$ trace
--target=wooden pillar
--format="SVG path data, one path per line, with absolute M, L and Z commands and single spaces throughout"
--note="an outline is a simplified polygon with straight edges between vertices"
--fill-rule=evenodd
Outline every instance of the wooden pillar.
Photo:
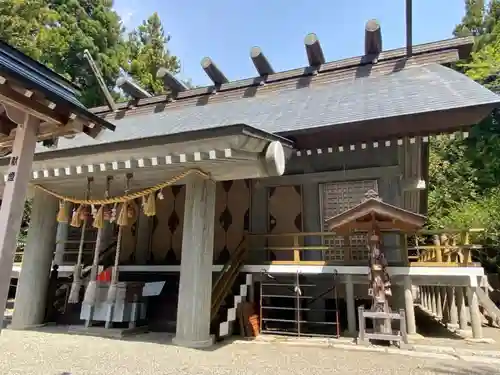
M 480 339 L 483 337 L 482 330 L 482 323 L 481 314 L 479 308 L 479 304 L 478 297 L 476 292 L 477 286 L 471 286 L 467 288 L 467 295 L 470 314 L 470 318 L 473 338 L 476 339 Z
M 31 176 L 32 165 L 37 137 L 37 132 L 40 121 L 32 116 L 25 114 L 24 119 L 17 127 L 12 152 L 10 159 L 2 202 L 0 209 L 0 306 L 6 307 L 11 278 L 14 256 L 17 246 L 17 237 L 21 224 L 28 184 Z
M 348 333 L 351 337 L 355 337 L 356 333 L 356 317 L 355 304 L 354 289 L 354 285 L 352 275 L 349 274 L 345 276 L 346 288 L 346 303 L 347 311 L 348 329 Z
M 464 291 L 464 287 L 460 286 L 459 286 L 455 288 L 456 296 L 456 300 L 458 312 L 459 322 L 459 326 L 460 330 L 466 330 L 468 327 L 468 321 L 465 300 Z
M 451 328 L 458 328 L 458 312 L 455 295 L 455 287 L 451 286 L 447 287 L 447 301 L 449 309 L 449 319 L 448 326 Z
M 49 280 L 55 244 L 57 225 L 56 219 L 58 207 L 58 200 L 37 189 L 34 196 L 31 215 L 31 219 L 25 251 L 15 299 L 14 312 L 12 319 L 12 328 L 19 329 L 27 329 L 42 324 L 45 316 Z
M 408 252 L 407 239 L 407 235 L 404 233 L 400 233 L 400 239 L 399 237 L 401 256 L 401 260 L 403 265 L 407 266 L 409 265 Z
M 404 278 L 404 300 L 405 304 L 404 306 L 406 313 L 407 332 L 411 335 L 416 334 L 416 322 L 415 318 L 413 298 L 412 289 L 412 284 L 410 276 L 406 275 Z
M 211 303 L 212 289 L 212 270 L 214 239 L 215 207 L 216 193 L 215 182 L 197 177 L 193 177 L 186 185 L 186 192 L 184 216 L 180 278 L 177 316 L 176 335 L 173 341 L 176 345 L 194 348 L 207 347 L 213 345 L 213 339 L 210 335 Z

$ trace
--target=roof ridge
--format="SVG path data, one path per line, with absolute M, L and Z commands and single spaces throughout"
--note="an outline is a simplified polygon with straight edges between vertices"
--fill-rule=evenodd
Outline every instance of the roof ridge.
M 365 55 L 326 62 L 317 68 L 309 66 L 277 72 L 263 77 L 257 76 L 228 82 L 217 87 L 211 85 L 192 89 L 181 92 L 176 96 L 175 100 L 180 100 L 212 94 L 216 92 L 226 92 L 266 84 L 277 83 L 302 77 L 311 76 L 320 73 L 331 72 L 355 68 L 377 62 L 378 64 L 382 63 L 406 58 L 406 47 L 403 47 L 381 52 L 378 56 L 370 55 Z M 460 38 L 452 38 L 439 41 L 421 44 L 413 46 L 413 53 L 412 57 L 420 56 L 426 54 L 452 49 L 459 49 L 459 55 L 467 55 L 473 43 L 473 37 L 462 37 Z M 118 110 L 128 110 L 132 104 L 133 107 L 141 107 L 165 101 L 169 99 L 168 95 L 163 94 L 147 98 L 118 104 Z M 111 113 L 109 106 L 93 107 L 91 111 L 100 115 L 106 115 Z M 463 52 L 464 48 L 468 51 Z

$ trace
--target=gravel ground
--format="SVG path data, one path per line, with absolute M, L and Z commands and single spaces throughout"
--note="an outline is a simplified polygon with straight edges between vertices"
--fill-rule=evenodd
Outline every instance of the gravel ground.
M 175 347 L 169 344 L 169 338 L 163 335 L 151 334 L 136 337 L 132 340 L 121 341 L 94 337 L 32 331 L 28 332 L 4 330 L 0 337 L 0 375 L 22 374 L 59 375 L 70 375 L 93 374 L 97 375 L 160 374 L 205 375 L 212 374 L 222 375 L 227 374 L 289 375 L 298 374 L 313 375 L 317 374 L 410 375 L 439 374 L 472 375 L 487 375 L 500 374 L 499 366 L 474 365 L 470 363 L 458 361 L 446 361 L 430 358 L 415 358 L 407 356 L 326 348 L 290 346 L 279 344 L 235 343 L 217 347 L 209 351 L 199 351 Z

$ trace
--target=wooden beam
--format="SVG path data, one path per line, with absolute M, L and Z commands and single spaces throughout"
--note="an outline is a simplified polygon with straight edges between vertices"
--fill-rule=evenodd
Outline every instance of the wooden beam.
M 413 53 L 412 50 L 412 0 L 406 0 L 406 53 L 407 57 L 411 57 Z
M 230 82 L 229 81 L 226 77 L 220 70 L 213 62 L 209 57 L 204 57 L 201 62 L 202 68 L 203 68 L 205 72 L 215 85 L 220 85 L 226 83 Z
M 312 33 L 306 35 L 304 42 L 305 43 L 306 51 L 309 63 L 310 66 L 315 67 L 321 65 L 325 63 L 325 58 L 318 38 L 316 34 Z
M 122 89 L 126 93 L 135 99 L 143 99 L 152 97 L 152 95 L 141 87 L 135 82 L 131 79 L 127 77 L 119 77 L 116 81 L 116 86 Z
M 42 121 L 62 125 L 64 122 L 55 112 L 40 103 L 29 98 L 11 88 L 9 85 L 4 83 L 0 85 L 0 101 L 8 105 L 16 108 L 37 118 Z
M 380 25 L 378 21 L 374 19 L 367 21 L 365 28 L 365 55 L 377 55 L 381 53 L 382 49 L 382 40 L 381 29 Z
M 257 71 L 260 76 L 265 76 L 270 74 L 274 74 L 274 70 L 263 53 L 260 47 L 256 46 L 255 46 L 253 47 L 252 47 L 250 52 L 250 56 Z
M 179 80 L 173 75 L 165 68 L 164 67 L 160 67 L 157 73 L 157 78 L 162 79 L 163 81 L 164 87 L 169 90 L 175 95 L 180 92 L 186 91 L 188 88 L 184 83 Z

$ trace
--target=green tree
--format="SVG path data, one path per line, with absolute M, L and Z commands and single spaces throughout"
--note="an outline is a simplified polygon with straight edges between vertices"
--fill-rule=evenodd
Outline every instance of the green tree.
M 430 164 L 429 169 L 430 179 L 429 202 L 430 226 L 440 228 L 460 228 L 481 227 L 487 229 L 481 239 L 485 249 L 476 257 L 489 272 L 497 272 L 500 268 L 500 188 L 500 111 L 495 110 L 491 115 L 470 129 L 470 136 L 463 140 L 453 140 L 448 137 L 432 141 L 430 147 Z M 461 62 L 455 67 L 479 83 L 496 92 L 500 92 L 500 0 L 492 0 L 485 6 L 484 1 L 465 0 L 466 11 L 461 24 L 457 25 L 454 32 L 455 36 L 471 35 L 475 37 L 474 51 L 469 61 Z
M 126 44 L 123 38 L 120 17 L 112 8 L 112 1 L 108 0 L 1 0 L 0 5 L 0 38 L 22 50 L 29 55 L 82 87 L 82 102 L 90 107 L 104 104 L 104 100 L 91 69 L 81 53 L 87 48 L 99 67 L 108 88 L 112 89 L 119 74 L 119 69 L 127 60 L 127 53 Z
M 152 94 L 156 95 L 164 93 L 165 89 L 162 81 L 156 78 L 157 71 L 160 67 L 164 67 L 174 74 L 178 73 L 180 66 L 178 58 L 170 54 L 166 44 L 170 41 L 170 36 L 166 36 L 159 16 L 156 11 L 135 30 L 129 34 L 128 42 L 129 58 L 129 62 L 126 67 L 127 72 L 146 90 Z
M 453 34 L 458 37 L 469 36 L 479 36 L 483 34 L 484 20 L 485 8 L 485 4 L 484 0 L 465 0 L 465 14 L 462 19 L 461 23 L 456 26 Z

